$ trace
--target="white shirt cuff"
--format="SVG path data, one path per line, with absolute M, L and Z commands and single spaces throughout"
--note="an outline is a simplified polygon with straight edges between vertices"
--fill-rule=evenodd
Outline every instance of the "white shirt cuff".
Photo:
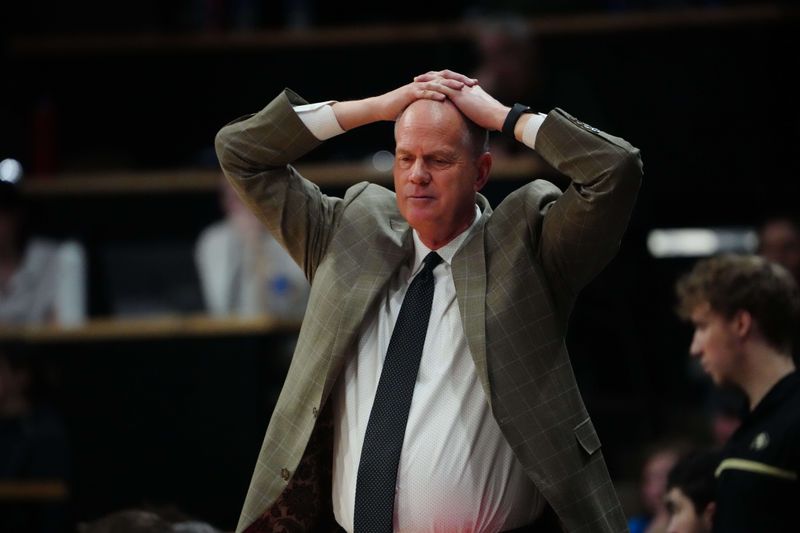
M 331 105 L 335 101 L 326 101 L 317 103 L 295 106 L 294 109 L 300 119 L 313 135 L 319 140 L 323 141 L 345 132 L 339 124 Z
M 532 149 L 535 148 L 536 137 L 540 128 L 546 117 L 546 115 L 541 113 L 536 113 L 531 115 L 530 119 L 527 122 L 523 130 L 522 141 L 525 145 Z

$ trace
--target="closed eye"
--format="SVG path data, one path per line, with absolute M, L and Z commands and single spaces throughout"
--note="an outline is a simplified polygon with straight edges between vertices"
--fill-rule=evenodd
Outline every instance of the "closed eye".
M 404 154 L 400 154 L 395 157 L 396 163 L 403 168 L 406 168 L 412 164 L 413 159 L 410 155 Z
M 430 164 L 436 168 L 441 169 L 451 166 L 454 162 L 452 159 L 444 157 L 435 157 L 430 160 Z

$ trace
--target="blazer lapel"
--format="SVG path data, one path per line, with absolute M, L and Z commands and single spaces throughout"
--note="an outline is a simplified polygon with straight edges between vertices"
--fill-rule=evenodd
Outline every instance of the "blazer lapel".
M 377 246 L 362 246 L 348 255 L 349 269 L 354 275 L 354 279 L 345 296 L 339 311 L 343 316 L 336 333 L 331 360 L 326 375 L 325 386 L 323 390 L 322 403 L 326 402 L 329 394 L 340 373 L 349 351 L 354 351 L 361 328 L 365 322 L 367 313 L 373 311 L 376 300 L 399 267 L 413 255 L 413 242 L 407 221 L 392 218 L 390 222 L 391 231 L 380 237 Z
M 453 259 L 452 270 L 457 299 L 465 335 L 482 386 L 491 407 L 491 389 L 488 374 L 486 355 L 485 313 L 486 281 L 485 240 L 485 225 L 492 211 L 488 202 L 482 195 L 478 195 L 478 202 L 482 212 L 482 216 L 472 235 L 456 254 Z

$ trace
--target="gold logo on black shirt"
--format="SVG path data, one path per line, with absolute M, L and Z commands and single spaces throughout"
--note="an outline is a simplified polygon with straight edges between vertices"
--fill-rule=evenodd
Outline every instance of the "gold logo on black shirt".
M 764 449 L 768 446 L 770 441 L 769 436 L 766 432 L 761 432 L 754 438 L 749 448 L 759 451 Z

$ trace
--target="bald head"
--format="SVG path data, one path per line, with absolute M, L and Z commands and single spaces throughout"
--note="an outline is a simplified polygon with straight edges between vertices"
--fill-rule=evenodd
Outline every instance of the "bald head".
M 400 114 L 395 123 L 395 140 L 400 129 L 412 131 L 416 128 L 428 128 L 445 130 L 455 125 L 460 128 L 463 133 L 464 147 L 476 157 L 488 151 L 488 131 L 482 128 L 470 120 L 449 100 L 440 101 L 425 99 L 420 99 L 413 102 Z

